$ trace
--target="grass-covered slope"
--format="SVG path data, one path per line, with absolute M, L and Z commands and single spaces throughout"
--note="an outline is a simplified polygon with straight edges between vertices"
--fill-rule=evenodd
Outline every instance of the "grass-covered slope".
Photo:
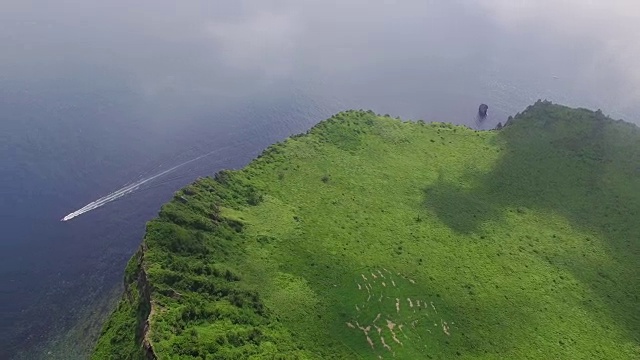
M 538 102 L 521 113 L 501 131 L 479 132 L 460 126 L 406 122 L 352 110 L 320 123 L 308 133 L 272 146 L 243 170 L 220 173 L 181 190 L 148 227 L 143 246 L 127 270 L 127 293 L 105 327 L 93 358 L 226 359 L 353 359 L 543 358 L 554 359 L 640 359 L 640 129 L 605 117 L 601 113 Z

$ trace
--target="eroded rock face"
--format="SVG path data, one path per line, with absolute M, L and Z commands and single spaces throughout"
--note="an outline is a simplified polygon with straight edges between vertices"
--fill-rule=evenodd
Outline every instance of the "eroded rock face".
M 488 105 L 484 104 L 481 104 L 479 107 L 479 111 L 478 111 L 480 116 L 485 117 L 487 114 L 488 109 Z

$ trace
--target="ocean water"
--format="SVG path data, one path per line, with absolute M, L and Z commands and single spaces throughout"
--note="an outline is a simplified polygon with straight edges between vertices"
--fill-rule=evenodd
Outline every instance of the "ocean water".
M 95 303 L 107 308 L 121 281 L 125 264 L 142 241 L 145 225 L 178 188 L 221 169 L 241 168 L 270 144 L 303 131 L 338 111 L 355 108 L 417 120 L 452 122 L 487 130 L 541 98 L 569 105 L 602 109 L 606 114 L 638 124 L 640 119 L 640 46 L 639 9 L 632 3 L 621 1 L 603 7 L 595 3 L 535 1 L 440 2 L 411 0 L 397 4 L 363 1 L 237 1 L 175 3 L 166 1 L 116 2 L 68 1 L 52 6 L 46 2 L 7 2 L 0 6 L 0 165 L 0 359 L 21 355 L 31 358 L 93 310 Z M 64 223 L 62 217 L 122 188 L 189 162 L 136 188 L 129 193 Z M 478 122 L 477 110 L 480 103 L 489 104 L 489 117 Z M 95 329 L 102 317 L 98 316 L 83 326 Z M 48 358 L 66 358 L 59 351 Z

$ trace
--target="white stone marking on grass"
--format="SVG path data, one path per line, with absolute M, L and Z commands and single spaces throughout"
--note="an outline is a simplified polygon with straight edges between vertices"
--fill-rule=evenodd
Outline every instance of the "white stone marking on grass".
M 411 309 L 412 307 L 413 309 L 414 305 L 411 299 L 409 298 L 407 298 L 407 300 Z
M 396 307 L 397 313 L 399 313 L 400 307 L 400 299 L 398 298 L 396 298 Z
M 357 287 L 358 285 L 358 290 L 361 290 L 362 288 L 360 284 L 358 282 Z
M 378 313 L 378 314 L 375 319 L 374 319 L 372 323 L 374 323 L 380 319 L 381 315 L 381 313 Z
M 409 279 L 409 282 L 413 284 L 417 283 L 414 281 L 416 280 L 411 279 Z
M 372 349 L 376 348 L 374 346 L 374 344 L 370 337 L 367 334 L 366 339 L 368 343 L 371 347 Z
M 391 321 L 392 320 L 386 319 L 387 325 L 387 326 L 392 333 L 393 331 L 394 327 L 395 329 L 396 324 Z
M 394 333 L 393 332 L 392 337 L 394 341 L 402 346 L 403 346 L 403 343 L 398 339 L 396 334 Z
M 366 334 L 364 335 L 368 335 L 369 332 L 371 328 L 371 326 L 366 326 L 368 327 L 364 328 L 356 321 L 356 326 Z
M 372 272 L 371 271 L 371 275 L 373 279 L 377 279 L 378 277 Z
M 383 281 L 382 283 L 383 287 L 386 287 L 386 283 Z
M 395 288 L 396 286 L 396 284 L 394 280 L 392 280 L 392 284 Z
M 392 337 L 394 341 L 402 346 L 403 345 L 402 343 L 397 337 L 394 331 L 394 329 L 396 326 L 396 324 L 391 321 L 388 318 L 387 321 L 387 326 L 392 335 Z
M 358 312 L 360 311 L 360 309 L 356 303 L 355 307 Z
M 373 342 L 369 336 L 369 333 L 371 329 L 371 326 L 368 326 L 365 328 L 360 325 L 358 321 L 355 322 L 355 327 L 351 322 L 347 322 L 346 325 L 350 328 L 356 328 L 356 327 L 363 332 L 369 345 L 370 345 L 373 350 L 375 347 Z
M 361 274 L 362 277 L 365 282 L 369 280 L 365 277 L 365 275 L 364 274 Z
M 377 270 L 377 273 L 381 276 L 379 277 L 385 278 L 385 277 L 380 270 Z
M 377 331 L 379 336 L 381 335 L 382 330 L 383 329 L 375 325 L 374 326 Z
M 383 298 L 383 295 L 382 292 L 378 300 L 380 302 L 381 302 Z
M 384 348 L 385 348 L 389 351 L 391 352 L 392 351 L 391 347 L 387 345 L 384 339 L 385 338 L 381 336 L 380 338 Z
M 441 323 L 443 331 L 446 335 L 450 336 L 449 327 L 446 321 L 443 321 L 441 318 Z
M 383 266 L 383 270 L 388 273 L 391 274 L 391 272 L 385 268 Z

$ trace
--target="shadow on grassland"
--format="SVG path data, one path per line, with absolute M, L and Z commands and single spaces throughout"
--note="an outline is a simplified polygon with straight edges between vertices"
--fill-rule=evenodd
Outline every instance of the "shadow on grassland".
M 636 343 L 640 343 L 640 310 L 639 306 L 640 272 L 638 265 L 640 258 L 640 143 L 640 129 L 633 125 L 609 119 L 600 112 L 569 108 L 540 101 L 516 116 L 512 124 L 501 131 L 496 140 L 503 149 L 503 155 L 493 170 L 485 174 L 472 174 L 468 176 L 470 187 L 463 187 L 442 177 L 436 184 L 425 189 L 425 206 L 454 231 L 464 234 L 479 233 L 481 225 L 488 221 L 499 222 L 506 211 L 524 212 L 528 209 L 555 213 L 563 216 L 578 229 L 598 235 L 602 238 L 609 256 L 614 260 L 610 265 L 594 264 L 574 252 L 557 255 L 549 260 L 553 265 L 570 270 L 574 276 L 585 284 L 606 303 L 612 317 Z

